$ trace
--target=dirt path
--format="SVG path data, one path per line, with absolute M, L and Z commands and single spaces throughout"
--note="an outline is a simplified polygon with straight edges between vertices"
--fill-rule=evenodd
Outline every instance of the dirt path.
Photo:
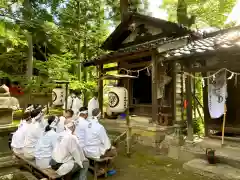
M 195 175 L 191 172 L 183 170 L 181 163 L 165 157 L 154 155 L 154 151 L 149 148 L 138 145 L 135 149 L 138 150 L 132 156 L 131 158 L 126 157 L 123 151 L 119 152 L 119 155 L 116 161 L 116 168 L 117 174 L 111 177 L 108 177 L 108 180 L 209 180 L 208 178 L 201 176 Z M 92 180 L 92 175 L 90 175 L 90 180 Z

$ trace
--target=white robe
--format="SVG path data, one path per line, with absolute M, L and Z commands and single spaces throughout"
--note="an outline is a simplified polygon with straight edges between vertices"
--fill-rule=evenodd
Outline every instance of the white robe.
M 44 127 L 42 123 L 43 122 L 34 122 L 36 123 L 31 123 L 27 130 L 25 139 L 24 144 L 23 153 L 24 151 L 24 156 L 28 158 L 34 158 L 35 152 L 35 147 L 40 137 L 44 131 Z
M 74 114 L 74 115 L 78 115 L 79 110 L 82 106 L 83 108 L 83 103 L 81 99 L 79 97 L 75 96 L 76 97 L 70 96 L 68 96 L 67 103 L 67 109 L 69 109 L 73 110 Z M 65 104 L 64 107 L 65 109 Z
M 79 143 L 82 148 L 85 146 L 85 133 L 87 132 L 85 132 L 88 127 L 89 122 L 87 122 L 89 121 L 81 117 L 79 117 L 75 122 L 76 127 L 75 132 L 76 136 L 78 137 Z
M 51 159 L 52 152 L 56 144 L 58 138 L 58 134 L 53 130 L 49 130 L 51 131 L 45 132 L 43 133 L 39 139 L 36 145 L 35 149 L 35 153 L 36 165 L 41 169 L 45 169 L 50 167 L 49 163 Z
M 59 118 L 59 122 L 57 123 L 55 129 L 56 127 L 56 133 L 60 133 L 64 131 L 64 125 L 66 118 L 62 116 L 60 117 Z
M 74 166 L 75 161 L 82 169 L 83 167 L 82 162 L 86 160 L 86 159 L 83 152 L 78 143 L 79 143 L 76 136 L 72 135 L 71 132 L 66 131 L 62 132 L 58 139 L 55 147 L 52 154 L 52 158 L 58 163 L 63 163 L 56 172 L 60 175 L 62 176 L 65 175 L 71 171 Z
M 97 98 L 93 97 L 88 103 L 88 117 L 91 118 L 92 116 L 92 111 L 97 108 L 99 108 L 99 103 Z
M 111 143 L 109 138 L 104 127 L 99 123 L 95 120 L 89 120 L 91 121 L 86 131 L 85 138 L 85 145 L 84 150 L 86 157 L 92 158 L 96 158 L 96 159 L 100 158 L 100 156 L 105 154 L 106 150 L 107 150 L 111 148 Z
M 17 130 L 13 135 L 12 139 L 11 146 L 12 147 L 14 152 L 18 154 L 24 153 L 23 152 L 24 145 L 26 134 L 27 130 L 28 132 L 28 127 L 31 125 L 25 121 L 21 121 L 20 125 Z

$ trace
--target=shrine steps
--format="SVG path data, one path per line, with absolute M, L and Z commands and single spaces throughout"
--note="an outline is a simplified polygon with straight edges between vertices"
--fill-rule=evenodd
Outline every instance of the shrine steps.
M 192 171 L 197 174 L 209 177 L 213 179 L 226 180 L 240 180 L 240 169 L 235 168 L 226 164 L 218 163 L 220 164 L 210 165 L 206 160 L 202 159 L 194 159 L 190 161 L 189 161 L 183 165 L 183 167 L 184 169 Z
M 187 143 L 182 147 L 181 148 L 181 153 L 186 153 L 184 157 L 188 157 L 187 158 L 186 160 L 190 160 L 196 158 L 206 159 L 206 149 L 209 148 L 213 149 L 215 150 L 215 154 L 218 162 L 225 164 L 227 164 L 233 167 L 240 168 L 240 144 L 226 141 L 226 145 L 222 147 L 221 145 L 221 141 L 219 140 L 212 139 L 208 138 L 205 138 L 202 142 L 196 143 Z
M 188 157 L 188 162 L 184 163 L 183 167 L 188 170 L 190 170 L 198 174 L 206 176 L 223 180 L 240 180 L 240 144 L 238 143 L 231 142 L 225 141 L 226 145 L 225 146 L 221 146 L 221 141 L 219 140 L 212 139 L 208 138 L 206 138 L 202 141 L 197 143 L 191 143 L 189 142 L 184 145 L 181 149 L 181 153 L 185 153 L 185 157 Z M 218 162 L 214 165 L 210 165 L 206 159 L 207 159 L 206 154 L 206 150 L 207 148 L 211 148 L 211 149 L 215 150 L 216 162 Z

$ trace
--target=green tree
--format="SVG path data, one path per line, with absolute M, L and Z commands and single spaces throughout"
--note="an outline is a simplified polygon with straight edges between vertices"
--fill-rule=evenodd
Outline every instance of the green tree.
M 179 22 L 179 18 L 181 19 L 182 15 L 184 17 L 196 16 L 196 21 L 194 26 L 198 28 L 207 27 L 215 27 L 222 28 L 225 26 L 224 23 L 225 22 L 227 18 L 227 14 L 229 14 L 234 6 L 236 2 L 236 0 L 226 0 L 228 1 L 222 0 L 163 0 L 163 5 L 159 8 L 166 10 L 167 10 L 169 16 L 169 20 L 174 22 L 178 22 L 184 24 L 183 20 Z M 182 6 L 183 3 L 184 4 L 185 3 L 186 4 Z M 179 8 L 180 3 L 181 5 Z

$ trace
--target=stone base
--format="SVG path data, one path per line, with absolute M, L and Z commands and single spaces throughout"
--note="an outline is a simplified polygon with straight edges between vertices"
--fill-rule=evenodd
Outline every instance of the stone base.
M 13 110 L 9 108 L 0 108 L 0 125 L 4 125 L 11 124 L 13 120 Z
M 184 164 L 183 167 L 184 169 L 193 171 L 194 173 L 209 177 L 214 179 L 227 180 L 240 180 L 240 170 L 225 164 L 221 164 L 211 165 L 205 160 L 201 159 L 194 159 Z

